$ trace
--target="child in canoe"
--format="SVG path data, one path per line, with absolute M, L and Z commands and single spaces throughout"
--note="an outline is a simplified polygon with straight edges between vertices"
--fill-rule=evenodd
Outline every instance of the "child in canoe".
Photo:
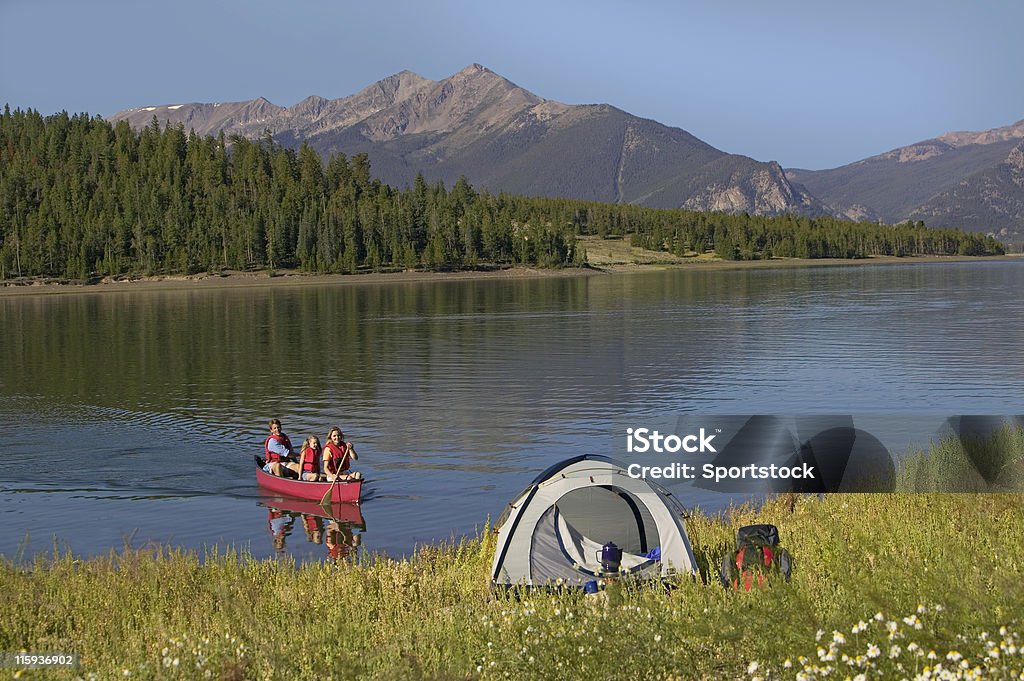
M 320 465 L 320 460 L 323 456 L 323 451 L 316 436 L 311 435 L 305 440 L 301 449 L 299 461 L 301 473 L 301 480 L 310 481 L 316 481 L 320 479 L 319 467 Z

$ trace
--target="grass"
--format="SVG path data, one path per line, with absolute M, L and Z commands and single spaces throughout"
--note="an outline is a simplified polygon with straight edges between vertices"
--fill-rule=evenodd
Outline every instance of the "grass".
M 82 664 L 78 670 L 4 670 L 22 678 L 147 679 L 561 679 L 818 678 L 827 667 L 830 678 L 909 678 L 941 669 L 983 674 L 980 678 L 1018 678 L 1024 671 L 1024 651 L 1018 635 L 1024 610 L 1024 509 L 1018 494 L 850 494 L 773 499 L 758 509 L 743 506 L 717 518 L 696 513 L 686 523 L 703 578 L 684 580 L 673 591 L 651 588 L 627 590 L 615 607 L 575 593 L 493 596 L 487 588 L 494 534 L 455 545 L 423 548 L 407 561 L 374 556 L 359 562 L 301 566 L 229 553 L 204 556 L 168 549 L 128 550 L 86 561 L 62 554 L 28 565 L 0 564 L 0 650 L 79 652 Z M 754 522 L 776 523 L 795 562 L 792 582 L 749 594 L 724 591 L 713 574 L 738 526 Z
M 578 246 L 586 250 L 588 264 L 598 268 L 628 265 L 675 265 L 696 260 L 716 259 L 712 254 L 698 258 L 684 258 L 662 251 L 654 251 L 631 245 L 628 237 L 622 238 L 603 239 L 596 236 L 580 236 L 578 240 Z
M 912 449 L 901 460 L 897 470 L 896 489 L 902 491 L 980 492 L 989 491 L 1024 492 L 1024 428 L 1006 424 L 987 437 L 945 437 L 923 449 Z

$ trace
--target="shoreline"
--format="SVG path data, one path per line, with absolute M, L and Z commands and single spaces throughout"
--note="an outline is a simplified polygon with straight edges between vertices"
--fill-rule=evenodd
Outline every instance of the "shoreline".
M 39 277 L 0 281 L 0 298 L 27 295 L 45 295 L 134 291 L 210 290 L 214 289 L 325 285 L 350 285 L 522 279 L 566 278 L 672 271 L 718 271 L 748 269 L 779 269 L 844 266 L 1010 261 L 1023 259 L 1021 254 L 997 256 L 877 256 L 859 259 L 780 259 L 747 261 L 697 260 L 678 262 L 606 262 L 581 268 L 546 269 L 514 266 L 501 268 L 449 271 L 444 272 L 411 270 L 349 274 L 320 274 L 289 270 L 247 272 L 233 271 L 187 275 L 161 275 L 130 277 L 107 277 L 95 282 L 70 281 Z

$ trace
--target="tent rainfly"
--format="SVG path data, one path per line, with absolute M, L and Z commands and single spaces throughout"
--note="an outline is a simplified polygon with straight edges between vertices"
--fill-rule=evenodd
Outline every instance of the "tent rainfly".
M 605 456 L 583 455 L 555 464 L 539 476 L 511 503 L 503 520 L 499 522 L 497 546 L 492 572 L 492 583 L 495 587 L 519 585 L 542 586 L 561 584 L 581 586 L 601 574 L 601 546 L 612 541 L 624 552 L 619 575 L 655 579 L 696 572 L 696 562 L 681 518 L 679 505 L 662 490 L 643 479 L 630 477 L 622 465 Z

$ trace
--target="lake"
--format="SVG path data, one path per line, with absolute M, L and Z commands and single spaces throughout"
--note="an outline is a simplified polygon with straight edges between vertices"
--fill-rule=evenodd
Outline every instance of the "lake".
M 901 424 L 931 435 L 953 414 L 1024 414 L 1024 261 L 1003 261 L 722 270 L 689 269 L 632 274 L 351 285 L 315 284 L 288 287 L 108 292 L 0 297 L 0 416 L 5 422 L 0 441 L 8 463 L 0 473 L 0 555 L 20 559 L 57 548 L 88 556 L 156 541 L 189 548 L 238 547 L 260 557 L 282 554 L 309 561 L 363 550 L 405 555 L 417 545 L 475 533 L 545 467 L 568 456 L 592 452 L 623 458 L 626 426 L 736 413 L 867 418 L 897 448 L 911 437 Z M 356 446 L 367 482 L 361 509 L 333 525 L 261 497 L 252 472 L 270 417 L 279 417 L 294 443 L 339 424 Z M 694 493 L 679 498 L 714 510 L 728 503 L 728 496 Z

